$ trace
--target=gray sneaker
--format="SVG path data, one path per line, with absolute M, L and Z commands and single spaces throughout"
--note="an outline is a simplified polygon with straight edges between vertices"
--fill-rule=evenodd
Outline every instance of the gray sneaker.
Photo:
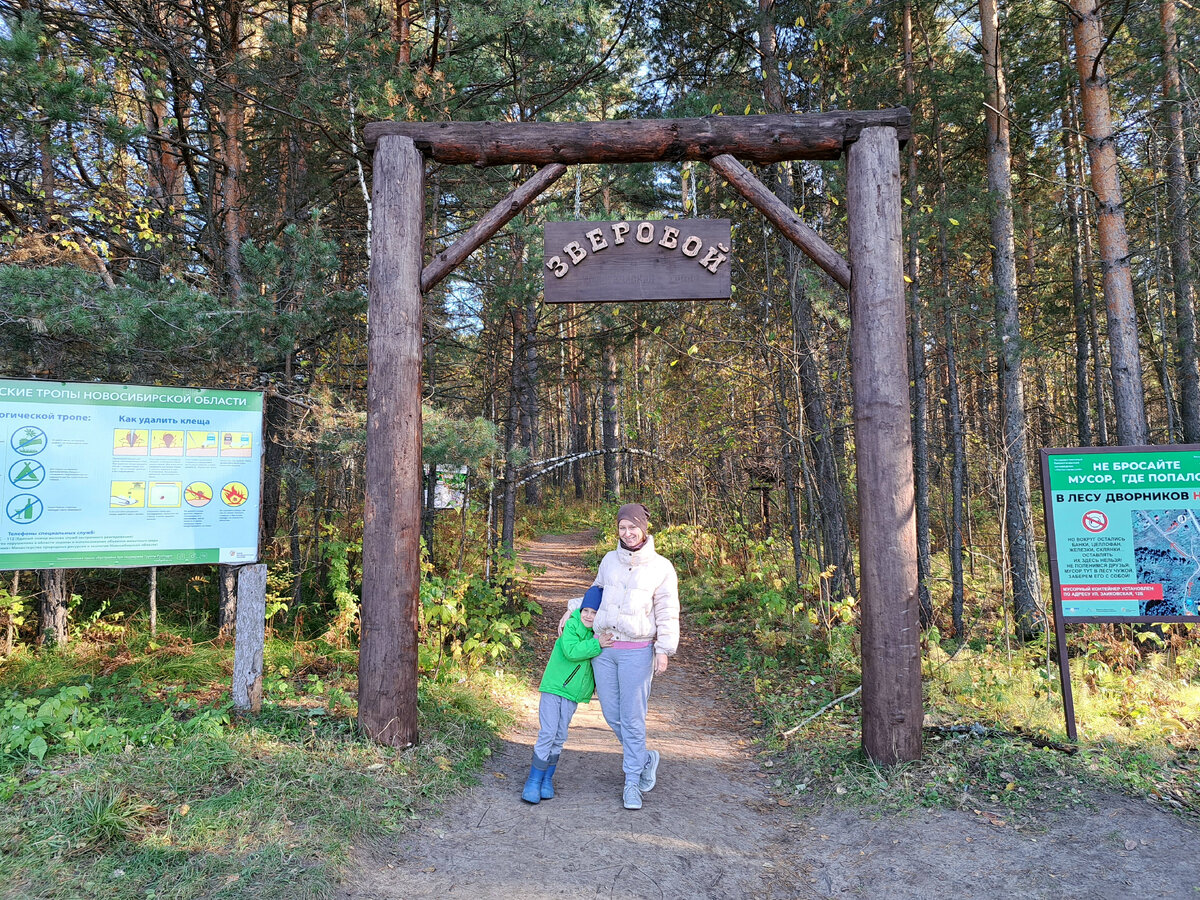
M 648 750 L 647 760 L 643 770 L 639 778 L 638 786 L 641 791 L 647 792 L 653 789 L 656 784 L 657 770 L 660 760 L 660 755 L 659 751 L 653 750 Z
M 637 785 L 631 783 L 625 785 L 623 795 L 623 805 L 625 809 L 634 810 L 642 809 L 642 800 L 641 791 Z

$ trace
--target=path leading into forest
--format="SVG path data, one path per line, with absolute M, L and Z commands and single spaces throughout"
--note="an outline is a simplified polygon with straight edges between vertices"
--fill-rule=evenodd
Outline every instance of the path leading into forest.
M 750 750 L 746 716 L 723 698 L 720 683 L 685 630 L 678 655 L 652 689 L 647 742 L 663 754 L 657 788 L 645 795 L 642 811 L 623 810 L 620 748 L 601 716 L 598 700 L 578 708 L 555 779 L 557 797 L 533 806 L 519 799 L 537 730 L 537 684 L 533 682 L 520 719 L 481 773 L 481 784 L 447 803 L 443 812 L 360 860 L 353 881 L 342 886 L 341 900 L 417 900 L 421 898 L 549 898 L 572 897 L 687 898 L 987 898 L 1021 894 L 1024 900 L 1043 898 L 1200 898 L 1200 829 L 1143 803 L 1112 796 L 1096 798 L 1096 810 L 1053 813 L 1024 831 L 995 827 L 969 812 L 919 810 L 903 816 L 842 809 L 799 816 L 770 793 L 769 779 Z M 566 600 L 582 594 L 593 577 L 580 561 L 595 534 L 541 537 L 522 552 L 523 560 L 546 568 L 533 587 L 545 611 L 533 638 L 540 660 L 547 655 Z

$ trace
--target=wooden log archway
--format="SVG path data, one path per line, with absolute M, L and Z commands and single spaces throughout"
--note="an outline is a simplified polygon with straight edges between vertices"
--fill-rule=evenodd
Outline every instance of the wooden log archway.
M 365 509 L 359 679 L 359 726 L 365 735 L 393 746 L 407 746 L 417 741 L 417 646 L 421 465 L 422 296 L 574 164 L 699 160 L 707 162 L 850 294 L 859 525 L 863 676 L 862 740 L 869 757 L 883 765 L 920 757 L 922 721 L 915 526 L 901 234 L 899 145 L 910 136 L 907 108 L 863 112 L 575 123 L 371 123 L 365 133 L 374 153 L 372 260 L 369 281 L 367 492 Z M 476 166 L 527 164 L 544 167 L 426 266 L 423 258 L 425 159 Z M 847 200 L 850 257 L 848 262 L 752 175 L 740 161 L 763 164 L 800 159 L 834 159 L 848 155 Z

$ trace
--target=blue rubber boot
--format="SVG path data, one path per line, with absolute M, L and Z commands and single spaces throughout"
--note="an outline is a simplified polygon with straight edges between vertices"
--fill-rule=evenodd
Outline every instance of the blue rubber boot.
M 548 760 L 548 763 L 540 789 L 540 793 L 541 799 L 552 799 L 555 795 L 552 779 L 555 771 L 560 754 L 552 755 Z
M 522 800 L 535 805 L 541 801 L 541 789 L 548 765 L 547 761 L 534 756 L 527 779 L 522 792 Z

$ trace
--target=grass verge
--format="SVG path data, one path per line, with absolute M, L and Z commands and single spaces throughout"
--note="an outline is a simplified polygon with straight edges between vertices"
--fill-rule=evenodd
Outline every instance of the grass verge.
M 443 668 L 438 681 L 424 680 L 419 691 L 421 745 L 403 752 L 359 740 L 354 726 L 354 655 L 325 645 L 272 642 L 267 649 L 264 709 L 257 717 L 235 718 L 228 709 L 227 687 L 233 648 L 193 643 L 185 634 L 161 634 L 154 642 L 141 635 L 106 644 L 80 643 L 63 653 L 18 653 L 0 667 L 0 702 L 28 739 L 0 757 L 0 896 L 27 898 L 317 898 L 330 896 L 356 848 L 394 836 L 475 777 L 508 715 L 502 701 L 514 688 L 503 676 Z
M 797 613 L 788 599 L 783 615 L 772 611 L 760 595 L 764 587 L 704 573 L 683 582 L 688 627 L 707 633 L 701 644 L 713 648 L 713 660 L 753 713 L 761 764 L 785 805 L 818 807 L 827 804 L 850 804 L 895 812 L 918 807 L 966 808 L 998 824 L 1032 818 L 1035 812 L 1094 804 L 1101 793 L 1114 791 L 1151 802 L 1177 814 L 1200 819 L 1200 650 L 1192 646 L 1179 653 L 1131 654 L 1115 665 L 1104 632 L 1077 634 L 1071 664 L 1081 738 L 1074 754 L 1035 745 L 1034 738 L 1066 745 L 1056 671 L 1048 678 L 1045 646 L 1014 647 L 1011 657 L 996 634 L 951 656 L 932 640 L 924 646 L 925 749 L 921 760 L 885 769 L 874 765 L 860 749 L 859 697 L 852 697 L 795 731 L 808 717 L 861 683 L 853 621 L 828 625 Z

